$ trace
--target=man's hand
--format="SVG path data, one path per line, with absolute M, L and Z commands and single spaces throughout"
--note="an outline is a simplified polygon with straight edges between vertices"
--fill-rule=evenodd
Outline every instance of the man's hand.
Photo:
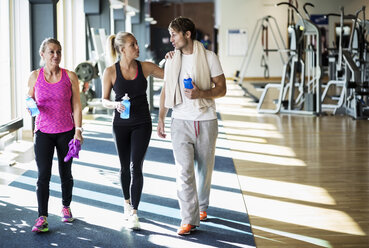
M 157 127 L 157 132 L 158 136 L 162 138 L 166 138 L 165 130 L 165 126 L 164 121 L 160 121 L 159 119 Z
M 200 98 L 201 94 L 201 92 L 199 88 L 198 88 L 194 82 L 195 81 L 192 81 L 193 87 L 194 88 L 190 89 L 184 88 L 184 92 L 186 97 L 190 99 L 196 99 Z

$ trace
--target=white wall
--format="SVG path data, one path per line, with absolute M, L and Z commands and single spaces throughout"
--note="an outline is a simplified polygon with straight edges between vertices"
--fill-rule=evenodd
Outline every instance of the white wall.
M 227 51 L 228 42 L 227 35 L 228 29 L 246 29 L 248 33 L 248 40 L 250 41 L 252 32 L 258 19 L 267 15 L 271 15 L 276 18 L 285 41 L 287 37 L 287 6 L 274 7 L 276 3 L 286 1 L 268 0 L 217 0 L 219 15 L 219 46 L 219 57 L 226 77 L 233 77 L 236 71 L 240 69 L 243 57 L 241 56 L 228 56 Z M 369 5 L 367 0 L 311 0 L 307 1 L 301 0 L 298 1 L 300 13 L 304 13 L 303 8 L 304 3 L 309 2 L 315 5 L 316 8 L 306 7 L 310 14 L 314 14 L 339 13 L 340 6 L 344 7 L 347 14 L 353 14 L 364 5 L 367 5 L 366 12 L 366 18 L 369 18 Z M 263 77 L 264 69 L 260 67 L 261 53 L 261 43 L 259 38 L 250 65 L 245 77 Z M 282 73 L 282 64 L 278 54 L 271 54 L 269 57 L 269 71 L 271 77 L 280 77 Z M 339 19 L 330 18 L 330 22 L 333 28 L 333 22 L 339 22 Z M 333 29 L 330 27 L 330 41 L 333 37 Z M 269 48 L 273 48 L 273 44 L 269 44 Z M 269 42 L 272 40 L 271 35 L 269 35 Z M 333 45 L 329 43 L 329 48 Z

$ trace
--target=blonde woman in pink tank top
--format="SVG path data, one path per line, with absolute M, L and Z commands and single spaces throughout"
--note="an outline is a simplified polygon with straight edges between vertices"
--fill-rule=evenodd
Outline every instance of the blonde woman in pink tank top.
M 61 59 L 61 46 L 58 40 L 51 38 L 47 38 L 42 43 L 39 50 L 42 63 L 40 69 L 32 71 L 28 81 L 28 95 L 35 100 L 40 112 L 35 121 L 35 133 L 34 144 L 35 158 L 38 170 L 38 176 L 36 193 L 38 202 L 38 217 L 35 224 L 32 229 L 33 232 L 46 232 L 49 230 L 47 221 L 48 213 L 49 187 L 51 175 L 54 150 L 56 148 L 58 156 L 62 195 L 62 216 L 61 218 L 63 222 L 70 222 L 74 220 L 70 209 L 70 204 L 72 199 L 73 179 L 71 169 L 72 159 L 64 163 L 64 158 L 67 154 L 69 149 L 68 144 L 71 139 L 78 139 L 81 143 L 83 142 L 82 131 L 82 111 L 79 93 L 79 82 L 75 73 L 62 68 L 59 66 Z

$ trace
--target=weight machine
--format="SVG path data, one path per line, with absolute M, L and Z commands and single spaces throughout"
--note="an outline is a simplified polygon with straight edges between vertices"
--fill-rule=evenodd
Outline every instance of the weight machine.
M 105 52 L 105 45 L 107 37 L 106 36 L 105 29 L 98 29 L 90 28 L 87 24 L 87 35 L 90 49 L 89 50 L 91 61 L 86 61 L 78 64 L 75 70 L 79 80 L 82 82 L 82 91 L 80 94 L 81 102 L 84 107 L 89 106 L 91 111 L 93 107 L 94 108 L 102 108 L 102 104 L 100 96 L 102 91 L 102 74 L 106 67 Z M 91 88 L 90 84 L 93 80 L 95 82 Z M 94 49 L 92 51 L 92 44 Z
M 329 82 L 323 87 L 325 88 L 322 95 L 322 108 L 325 110 L 333 110 L 333 113 L 336 113 L 336 110 L 342 106 L 344 102 L 345 90 L 344 91 L 345 82 L 343 56 L 343 49 L 348 49 L 348 46 L 344 47 L 343 37 L 346 32 L 344 26 L 344 20 L 350 20 L 355 19 L 355 15 L 344 15 L 343 8 L 340 9 L 340 14 L 332 13 L 325 15 L 325 18 L 328 18 L 332 16 L 340 18 L 340 25 L 337 32 L 339 35 L 338 47 L 334 49 L 328 49 L 329 53 L 328 58 L 329 63 L 328 66 Z M 335 87 L 335 91 L 338 96 L 330 96 L 328 94 L 329 90 Z M 336 103 L 324 103 L 329 96 L 333 100 L 336 100 Z
M 368 56 L 368 42 L 366 38 L 368 34 L 369 26 L 369 21 L 365 19 L 365 5 L 353 15 L 349 15 L 345 16 L 343 8 L 341 8 L 340 19 L 340 40 L 337 64 L 333 59 L 333 67 L 337 70 L 334 75 L 340 80 L 334 79 L 329 81 L 322 95 L 322 102 L 327 97 L 327 93 L 330 87 L 334 85 L 340 88 L 341 92 L 337 104 L 323 104 L 323 108 L 333 109 L 333 114 L 339 115 L 338 114 L 348 115 L 356 119 L 369 119 L 369 103 L 368 99 L 369 93 L 369 87 L 368 83 L 369 75 L 369 69 L 367 60 Z M 343 30 L 343 20 L 352 18 L 353 22 L 349 43 L 347 48 L 343 48 L 342 42 Z M 358 18 L 361 11 L 363 14 L 363 19 Z M 335 16 L 339 16 L 336 14 L 329 14 Z
M 290 39 L 290 49 L 284 51 L 289 53 L 289 60 L 284 64 L 283 69 L 282 79 L 280 84 L 267 84 L 260 98 L 257 108 L 259 113 L 279 113 L 318 115 L 322 113 L 321 106 L 321 48 L 320 29 L 313 23 L 309 20 L 303 19 L 295 6 L 287 2 L 283 2 L 276 5 L 287 5 L 295 11 L 299 18 L 298 22 L 294 25 L 290 25 L 288 28 Z M 268 93 L 268 91 L 273 88 L 279 90 L 279 96 L 276 102 L 276 107 L 272 109 L 261 108 Z
M 260 38 L 262 42 L 262 51 L 261 66 L 264 67 L 264 77 L 269 79 L 269 69 L 268 62 L 269 52 L 277 52 L 281 50 L 281 48 L 286 49 L 280 30 L 275 18 L 269 15 L 262 18 L 258 20 L 255 26 L 251 35 L 250 45 L 248 48 L 241 64 L 240 70 L 236 72 L 236 75 L 234 81 L 244 90 L 246 94 L 253 98 L 257 103 L 259 99 L 253 95 L 242 85 L 244 77 L 247 71 L 255 49 L 256 43 Z M 278 47 L 275 49 L 269 49 L 269 31 L 270 29 L 275 45 Z M 282 53 L 279 53 L 282 64 L 286 63 Z M 274 28 L 277 32 L 277 35 L 274 30 Z

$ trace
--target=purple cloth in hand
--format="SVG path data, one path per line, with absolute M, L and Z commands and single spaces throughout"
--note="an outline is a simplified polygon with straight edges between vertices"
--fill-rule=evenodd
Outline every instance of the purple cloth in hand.
M 73 139 L 69 142 L 68 147 L 69 145 L 69 150 L 65 158 L 64 157 L 64 162 L 65 162 L 69 161 L 72 157 L 77 158 L 79 158 L 79 152 L 81 149 L 81 145 L 79 140 L 77 139 Z

